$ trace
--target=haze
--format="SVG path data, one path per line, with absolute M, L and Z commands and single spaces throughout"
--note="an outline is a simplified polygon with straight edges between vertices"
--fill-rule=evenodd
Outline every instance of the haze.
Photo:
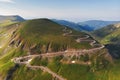
M 51 18 L 62 19 L 66 19 L 72 21 L 82 21 L 94 19 L 101 20 L 120 20 L 120 4 L 119 6 L 120 0 L 0 0 L 0 15 L 19 15 L 23 17 L 28 19 L 35 18 Z

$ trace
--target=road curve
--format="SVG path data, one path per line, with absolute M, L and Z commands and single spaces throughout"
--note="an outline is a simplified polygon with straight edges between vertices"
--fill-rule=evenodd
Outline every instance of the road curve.
M 56 73 L 52 71 L 48 68 L 43 66 L 34 66 L 30 65 L 30 61 L 31 62 L 33 58 L 31 57 L 30 59 L 29 56 L 25 56 L 27 57 L 20 57 L 12 59 L 13 62 L 17 64 L 21 64 L 19 65 L 23 64 L 27 66 L 28 68 L 35 69 L 40 69 L 46 72 L 47 72 L 53 76 L 53 77 L 58 79 L 59 80 L 66 80 L 66 79 Z M 25 58 L 27 59 L 25 61 L 21 61 L 22 59 L 26 59 Z
M 53 76 L 54 77 L 58 79 L 59 80 L 66 80 L 66 79 L 57 74 L 49 69 L 49 68 L 42 66 L 36 66 L 30 65 L 31 60 L 35 57 L 41 56 L 46 57 L 51 57 L 63 55 L 67 55 L 68 56 L 73 55 L 73 53 L 79 55 L 83 54 L 85 52 L 92 52 L 103 49 L 103 48 L 106 46 L 102 45 L 99 47 L 86 50 L 88 49 L 81 50 L 69 51 L 56 52 L 43 54 L 34 55 L 30 55 L 26 56 L 13 58 L 14 59 L 10 60 L 17 64 L 24 64 L 28 67 L 32 69 L 40 69 L 47 72 Z M 91 46 L 98 45 L 98 43 L 97 45 L 95 40 L 86 40 L 91 36 L 87 35 L 84 35 L 86 36 L 81 38 L 80 35 L 72 35 L 72 31 L 71 30 L 67 30 L 66 26 L 63 30 L 64 34 L 63 32 L 63 36 L 78 36 L 78 39 L 77 37 L 76 42 L 80 43 L 82 41 L 90 42 L 90 43 Z M 23 60 L 24 58 L 24 62 Z
M 72 35 L 72 30 L 67 30 L 67 28 L 66 26 L 63 30 L 64 34 L 63 32 L 63 36 L 78 36 L 78 37 L 75 41 L 79 43 L 83 41 L 90 42 L 90 44 L 92 47 L 97 46 L 101 46 L 97 48 L 94 48 L 94 49 L 98 50 L 98 48 L 101 49 L 105 47 L 104 45 L 99 44 L 94 40 L 89 40 L 87 39 L 91 36 L 87 35 L 83 36 L 85 37 L 80 37 L 80 35 Z M 92 50 L 92 49 L 91 48 L 91 50 Z

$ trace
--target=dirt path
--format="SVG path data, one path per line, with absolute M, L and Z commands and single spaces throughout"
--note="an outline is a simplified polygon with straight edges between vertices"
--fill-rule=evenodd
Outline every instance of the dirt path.
M 44 71 L 49 73 L 50 74 L 54 77 L 60 80 L 67 80 L 65 79 L 59 75 L 55 73 L 48 68 L 43 66 L 35 66 L 27 65 L 27 67 L 35 69 L 40 69 Z
M 17 64 L 23 64 L 32 69 L 40 69 L 44 71 L 49 73 L 50 74 L 54 77 L 58 79 L 59 80 L 66 80 L 66 79 L 56 73 L 52 71 L 48 68 L 43 66 L 34 66 L 30 65 L 30 63 L 34 57 L 42 56 L 43 57 L 53 57 L 62 55 L 67 56 L 72 56 L 73 54 L 76 55 L 82 55 L 84 53 L 89 53 L 87 52 L 91 53 L 94 52 L 98 50 L 100 50 L 104 48 L 104 45 L 100 45 L 99 43 L 100 47 L 93 48 L 91 49 L 77 50 L 73 51 L 69 51 L 55 52 L 43 54 L 34 55 L 30 55 L 26 56 L 13 58 L 14 59 L 10 60 Z M 90 45 L 93 46 L 98 45 L 95 40 L 89 40 L 87 39 L 91 36 L 87 35 L 84 36 L 86 37 L 80 37 L 80 35 L 72 35 L 72 31 L 67 29 L 66 26 L 63 30 L 64 34 L 63 32 L 63 36 L 78 36 L 78 39 L 77 37 L 76 42 L 80 43 L 82 41 L 90 42 Z
M 17 64 L 21 64 L 19 65 L 23 64 L 27 66 L 28 68 L 35 69 L 40 69 L 46 72 L 47 72 L 53 76 L 53 77 L 58 79 L 59 80 L 66 80 L 66 79 L 56 73 L 52 71 L 48 68 L 43 66 L 34 66 L 30 65 L 31 60 L 32 62 L 32 57 L 36 57 L 36 55 L 32 55 L 31 59 L 29 56 L 24 57 L 20 57 L 12 59 L 13 62 Z M 21 61 L 22 59 L 26 59 L 25 58 L 27 59 L 25 61 Z

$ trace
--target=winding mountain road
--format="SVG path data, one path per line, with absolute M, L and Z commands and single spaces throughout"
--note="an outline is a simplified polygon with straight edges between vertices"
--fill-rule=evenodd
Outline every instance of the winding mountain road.
M 31 68 L 31 69 L 40 69 L 44 71 L 47 72 L 52 75 L 54 78 L 57 78 L 58 80 L 67 80 L 56 73 L 50 70 L 49 68 L 43 66 L 32 66 L 32 65 L 30 65 L 30 63 L 32 61 L 33 58 L 32 57 L 34 56 L 34 57 L 39 55 L 33 55 L 32 57 L 30 56 L 30 57 L 29 56 L 26 56 L 26 57 L 18 57 L 18 58 L 14 58 L 14 59 L 12 59 L 13 62 L 17 64 L 21 64 L 21 65 L 23 64 L 26 65 L 26 67 Z M 22 61 L 22 59 L 28 58 L 26 60 Z M 31 57 L 31 58 L 30 58 Z
M 43 57 L 53 57 L 62 55 L 65 56 L 73 56 L 73 54 L 76 55 L 82 55 L 84 53 L 89 53 L 87 52 L 91 53 L 95 51 L 103 49 L 105 46 L 104 45 L 96 44 L 96 41 L 94 40 L 86 40 L 91 36 L 87 35 L 84 35 L 86 36 L 81 38 L 80 35 L 72 35 L 72 31 L 71 30 L 67 30 L 66 26 L 63 30 L 64 34 L 63 32 L 63 36 L 78 36 L 78 37 L 75 41 L 79 43 L 83 41 L 90 42 L 91 47 L 92 46 L 98 45 L 101 47 L 98 47 L 90 49 L 79 50 L 71 51 L 66 51 L 68 50 L 59 52 L 45 53 L 47 54 L 30 55 L 21 57 L 12 58 L 14 59 L 10 60 L 17 64 L 21 64 L 19 65 L 23 64 L 32 69 L 40 69 L 44 71 L 49 73 L 50 74 L 54 77 L 58 79 L 59 80 L 66 80 L 66 79 L 56 73 L 52 71 L 48 68 L 43 66 L 36 66 L 30 65 L 30 63 L 34 57 L 42 56 Z
M 75 37 L 79 36 L 78 37 L 75 41 L 78 43 L 85 41 L 86 42 L 90 42 L 90 44 L 92 47 L 96 46 L 100 46 L 97 48 L 94 48 L 94 50 L 97 49 L 96 50 L 106 47 L 103 45 L 99 44 L 94 40 L 89 40 L 90 36 L 88 35 L 84 35 L 86 36 L 82 37 L 79 35 L 72 35 L 73 31 L 72 33 L 72 30 L 67 30 L 66 26 L 63 30 L 64 34 L 63 32 L 63 36 L 77 36 Z M 93 50 L 92 48 L 91 50 Z

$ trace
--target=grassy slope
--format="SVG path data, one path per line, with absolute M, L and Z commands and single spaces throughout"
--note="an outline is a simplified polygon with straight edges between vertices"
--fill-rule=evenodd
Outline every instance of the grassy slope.
M 97 30 L 93 32 L 94 36 L 100 41 L 98 42 L 102 42 L 101 43 L 106 45 L 106 47 L 111 55 L 112 55 L 113 58 L 118 58 L 116 59 L 120 58 L 119 47 L 120 47 L 119 42 L 120 44 L 120 24 L 113 24 L 115 25 L 110 25 L 101 29 Z
M 9 70 L 16 65 L 12 62 L 11 61 L 12 58 L 15 57 L 21 56 L 26 54 L 26 52 L 22 50 L 21 50 L 18 48 L 16 48 L 9 46 L 9 43 L 11 39 L 12 33 L 16 28 L 16 26 L 15 26 L 9 25 L 11 26 L 6 26 L 2 28 L 0 28 L 0 48 L 1 46 L 0 51 L 0 79 L 3 80 L 6 76 L 7 75 Z
M 120 62 L 119 57 L 120 59 L 119 54 L 119 45 L 117 45 L 120 41 L 120 27 L 118 28 L 116 28 L 116 25 L 110 25 L 108 26 L 98 30 L 94 31 L 93 34 L 98 40 L 100 40 L 101 43 L 106 44 L 110 44 L 111 46 L 108 45 L 108 47 L 110 54 L 114 57 L 118 59 L 118 61 L 117 59 L 114 63 L 114 65 L 110 65 L 108 69 L 104 70 L 102 70 L 96 73 L 97 76 L 98 74 L 97 79 L 98 80 L 98 78 L 102 78 L 99 80 L 119 80 L 120 78 L 120 71 L 119 73 L 120 67 L 119 69 L 120 65 Z
M 27 55 L 25 54 L 27 53 L 19 49 L 18 49 L 13 48 L 9 50 L 7 54 L 6 52 L 6 55 L 3 55 L 0 59 L 0 77 L 5 78 L 9 70 L 13 67 L 14 67 L 14 63 L 10 61 L 12 60 L 11 59 L 15 57 Z
M 77 44 L 74 40 L 76 39 L 73 37 L 67 37 L 67 38 L 62 36 L 63 32 L 61 31 L 65 28 L 64 27 L 50 21 L 46 19 L 44 21 L 44 19 L 42 20 L 38 20 L 28 21 L 24 23 L 23 22 L 20 30 L 20 34 L 18 30 L 18 36 L 19 34 L 21 35 L 20 37 L 26 42 L 28 42 L 28 44 L 45 44 L 49 42 L 53 43 L 55 44 L 51 46 L 57 47 L 56 46 L 56 45 L 60 46 L 66 44 L 70 45 L 69 44 L 71 43 L 72 46 L 70 47 L 74 47 L 78 48 L 80 46 L 86 48 L 88 48 L 84 46 L 89 45 L 88 43 L 82 43 L 81 45 L 77 45 Z M 8 72 L 11 68 L 15 66 L 15 65 L 12 61 L 11 63 L 11 59 L 15 57 L 22 56 L 26 55 L 27 52 L 18 47 L 18 48 L 13 47 L 15 46 L 8 46 L 11 40 L 12 40 L 11 38 L 13 34 L 13 32 L 17 29 L 16 26 L 12 25 L 8 26 L 7 26 L 0 29 L 0 46 L 3 48 L 0 48 L 0 55 L 1 53 L 0 62 L 0 79 L 4 79 L 8 73 Z M 23 69 L 26 67 L 20 66 L 19 70 L 18 68 L 14 75 L 16 76 L 12 78 L 15 80 L 18 79 L 18 78 L 22 80 L 25 79 L 23 80 L 33 77 L 33 80 L 40 80 L 41 77 L 41 80 L 46 80 L 46 78 L 50 80 L 52 79 L 51 75 L 47 73 L 44 73 L 40 70 L 29 70 Z M 78 34 L 82 36 L 85 35 L 84 33 L 73 31 L 74 34 Z M 26 74 L 28 74 L 28 71 L 30 75 L 26 75 L 26 77 L 22 77 Z M 19 75 L 15 75 L 18 73 L 19 73 Z M 50 35 L 47 35 L 48 34 Z M 87 45 L 84 45 L 85 44 Z M 21 72 L 22 71 L 24 72 Z
M 106 44 L 111 43 L 120 43 L 120 29 L 119 29 L 114 32 L 106 36 L 105 37 L 101 42 Z
M 17 22 L 14 22 L 10 20 L 5 20 L 4 22 L 0 23 L 0 28 L 3 27 L 16 23 Z
M 24 21 L 25 20 L 21 17 L 17 15 L 13 15 L 15 16 L 0 16 L 0 28 L 3 27 L 13 24 L 19 22 Z
M 63 32 L 61 31 L 65 28 L 64 27 L 54 23 L 48 20 L 44 19 L 42 20 L 36 20 L 28 21 L 22 24 L 21 29 L 17 32 L 20 36 L 19 40 L 20 39 L 23 39 L 25 43 L 27 43 L 28 46 L 30 46 L 34 44 L 39 44 L 44 45 L 50 42 L 55 45 L 54 47 L 56 47 L 56 43 L 57 44 L 60 46 L 63 46 L 64 44 L 69 45 L 70 48 L 82 48 L 78 46 L 82 46 L 84 48 L 91 48 L 89 47 L 91 46 L 87 47 L 89 43 L 85 43 L 81 45 L 80 44 L 78 45 L 74 40 L 76 39 L 73 37 L 67 37 L 67 38 L 62 36 Z M 44 65 L 45 65 L 55 72 L 56 72 L 60 75 L 61 75 L 69 80 L 105 80 L 115 80 L 119 79 L 119 63 L 115 66 L 109 68 L 105 70 L 100 70 L 95 72 L 91 72 L 89 69 L 92 67 L 90 66 L 88 66 L 76 64 L 65 64 L 58 62 L 60 61 L 53 60 L 53 62 L 47 63 L 44 59 L 43 61 L 35 60 L 35 62 L 40 62 L 40 64 Z M 20 66 L 14 74 L 12 79 L 15 80 L 26 80 L 30 79 L 35 80 L 52 80 L 52 76 L 50 74 L 42 72 L 41 70 L 31 70 L 29 69 L 24 66 Z M 11 62 L 11 59 L 14 57 L 22 56 L 26 55 L 27 52 L 22 50 L 18 48 L 14 48 L 12 47 L 5 55 L 0 58 L 0 78 L 5 78 L 9 69 L 14 66 L 14 63 Z M 82 36 L 86 34 L 83 33 L 74 31 L 73 30 L 74 34 L 78 34 Z M 38 64 L 39 64 L 39 63 L 35 63 Z M 9 36 L 8 38 L 10 38 Z M 4 38 L 3 40 L 5 40 Z M 4 48 L 6 48 L 5 46 Z M 57 47 L 59 48 L 61 47 Z M 87 45 L 84 45 L 85 44 Z
M 12 80 L 19 80 L 17 79 L 22 80 L 29 80 L 27 79 L 34 80 L 53 80 L 53 79 L 52 75 L 49 74 L 40 70 L 33 70 L 29 69 L 24 66 L 20 66 L 14 74 Z
M 116 25 L 110 25 L 108 26 L 103 28 L 95 31 L 92 33 L 100 42 L 104 44 L 113 43 L 119 43 L 120 39 L 120 28 L 117 28 Z
M 39 49 L 41 48 L 40 52 L 45 52 L 45 50 L 49 44 L 49 49 L 52 51 L 59 51 L 64 50 L 68 48 L 69 49 L 76 49 L 91 48 L 91 47 L 88 42 L 79 44 L 75 41 L 75 38 L 73 37 L 68 36 L 66 37 L 63 36 L 63 31 L 62 31 L 64 28 L 64 26 L 58 25 L 58 24 L 51 21 L 47 19 L 35 19 L 37 20 L 32 20 L 24 22 L 21 26 L 21 28 L 18 32 L 18 33 L 20 36 L 20 37 L 27 46 L 31 46 L 37 44 Z M 85 33 L 79 32 L 73 30 L 73 34 L 80 35 L 82 36 L 86 34 Z
M 116 61 L 114 65 L 109 64 L 108 68 L 106 65 L 107 68 L 103 68 L 99 69 L 94 72 L 91 71 L 91 67 L 92 69 L 93 67 L 85 65 L 75 64 L 65 64 L 55 60 L 52 61 L 54 62 L 49 62 L 47 63 L 47 67 L 48 67 L 53 71 L 64 77 L 68 80 L 84 80 L 82 79 L 87 80 L 118 80 L 120 78 L 120 74 L 119 69 L 120 71 L 119 66 L 120 68 L 120 62 L 118 61 Z M 37 65 L 41 65 L 45 66 L 46 64 L 46 62 L 42 60 L 42 63 L 41 60 L 37 59 L 37 63 L 35 59 L 35 62 L 32 62 L 32 64 Z
M 105 57 L 106 53 L 106 52 L 103 51 L 105 50 L 101 50 L 99 53 L 99 51 L 95 53 L 92 54 L 90 58 L 90 61 L 93 63 L 90 65 L 74 64 L 69 64 L 63 63 L 60 61 L 64 59 L 64 57 L 55 57 L 51 59 L 47 58 L 44 58 L 38 57 L 32 60 L 31 64 L 34 65 L 41 65 L 49 67 L 51 70 L 57 73 L 62 76 L 68 80 L 84 80 L 82 79 L 87 80 L 117 80 L 120 75 L 119 74 L 119 62 L 118 64 L 113 66 L 113 65 L 107 62 L 106 63 L 106 59 L 109 59 Z M 99 54 L 103 54 L 104 52 L 104 55 L 98 56 Z M 115 73 L 117 74 L 114 74 Z

